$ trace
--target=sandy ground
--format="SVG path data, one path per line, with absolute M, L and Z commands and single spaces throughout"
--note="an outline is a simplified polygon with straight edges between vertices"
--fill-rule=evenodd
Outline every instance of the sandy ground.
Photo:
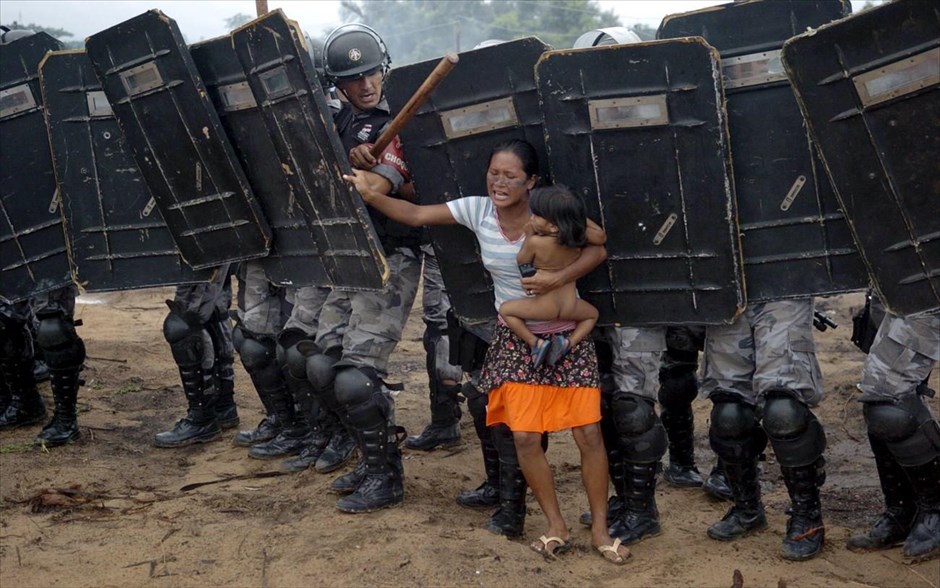
M 277 470 L 277 463 L 252 460 L 229 439 L 171 451 L 152 448 L 150 438 L 182 415 L 184 403 L 176 371 L 160 330 L 169 289 L 82 296 L 77 312 L 89 357 L 79 404 L 82 441 L 44 453 L 29 447 L 38 427 L 0 433 L 0 584 L 3 588 L 59 586 L 250 586 L 254 587 L 396 585 L 419 586 L 731 586 L 734 570 L 740 570 L 744 586 L 940 586 L 940 560 L 908 566 L 898 550 L 862 555 L 845 550 L 845 539 L 866 525 L 880 509 L 880 492 L 855 390 L 863 356 L 849 343 L 850 313 L 863 302 L 859 293 L 819 301 L 818 306 L 830 312 L 841 328 L 816 335 L 828 396 L 817 413 L 828 432 L 828 481 L 823 491 L 828 541 L 822 555 L 806 563 L 789 563 L 777 556 L 785 524 L 786 492 L 772 454 L 765 465 L 764 488 L 770 528 L 736 543 L 717 543 L 705 537 L 706 526 L 721 517 L 728 505 L 708 499 L 700 490 L 677 489 L 660 482 L 657 493 L 664 534 L 634 546 L 632 562 L 621 568 L 608 563 L 591 550 L 589 532 L 577 524 L 577 515 L 588 506 L 581 487 L 576 447 L 569 433 L 553 435 L 549 455 L 577 549 L 552 564 L 527 549 L 544 528 L 541 512 L 530 495 L 526 540 L 510 541 L 481 528 L 489 513 L 462 509 L 454 503 L 454 495 L 482 481 L 482 463 L 471 423 L 465 415 L 461 428 L 465 443 L 451 451 L 405 452 L 406 500 L 403 506 L 367 515 L 345 515 L 335 510 L 328 486 L 332 478 L 312 472 L 274 477 L 256 477 Z M 393 379 L 407 384 L 398 401 L 398 420 L 414 433 L 429 419 L 419 316 L 414 313 L 392 362 Z M 239 365 L 236 391 L 244 426 L 253 426 L 261 416 L 260 403 Z M 707 445 L 708 402 L 696 401 L 698 455 L 701 469 L 708 470 L 714 459 Z M 47 498 L 72 498 L 73 504 L 43 505 L 36 497 Z M 230 479 L 188 490 L 188 484 Z M 48 383 L 41 390 L 49 400 Z

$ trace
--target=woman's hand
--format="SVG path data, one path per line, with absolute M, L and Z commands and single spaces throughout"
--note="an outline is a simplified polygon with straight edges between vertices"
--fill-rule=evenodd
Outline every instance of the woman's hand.
M 342 178 L 356 188 L 366 203 L 372 203 L 380 194 L 371 188 L 365 175 L 361 170 L 353 169 L 353 175 L 343 175 Z
M 534 275 L 521 280 L 523 287 L 528 295 L 536 296 L 546 293 L 564 285 L 565 281 L 559 271 L 555 271 L 538 269 Z

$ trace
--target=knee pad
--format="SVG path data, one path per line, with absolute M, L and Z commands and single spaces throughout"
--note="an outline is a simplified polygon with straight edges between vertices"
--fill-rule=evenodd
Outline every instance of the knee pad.
M 232 338 L 235 351 L 240 353 L 243 344 L 246 338 L 244 329 L 240 323 L 236 323 L 233 329 Z
M 691 404 L 698 395 L 698 384 L 694 369 L 686 366 L 676 368 L 664 369 L 660 371 L 660 386 L 658 397 L 661 407 L 666 410 L 688 410 Z
M 463 385 L 462 389 L 462 393 L 467 400 L 467 406 L 471 416 L 475 419 L 481 416 L 485 419 L 488 400 L 488 396 L 483 394 L 474 386 L 468 382 Z
M 378 380 L 359 368 L 350 367 L 341 370 L 335 378 L 334 387 L 337 400 L 347 407 L 359 404 L 368 403 L 380 388 L 381 384 Z
M 328 390 L 333 387 L 336 376 L 336 371 L 334 367 L 337 360 L 330 356 L 321 353 L 308 356 L 305 359 L 305 370 L 307 378 L 318 392 L 322 392 Z
M 266 337 L 258 337 L 250 333 L 244 329 L 242 334 L 246 335 L 239 352 L 241 359 L 246 371 L 250 374 L 257 373 L 269 367 L 275 362 L 276 354 L 276 347 L 274 341 Z
M 307 357 L 298 349 L 298 344 L 302 341 L 309 341 L 307 334 L 302 329 L 292 328 L 283 331 L 278 335 L 277 340 L 276 355 L 279 366 L 293 378 L 302 379 L 307 379 L 306 366 Z
M 85 347 L 83 342 L 76 332 L 73 321 L 60 312 L 52 314 L 40 314 L 40 324 L 37 331 L 37 344 L 42 350 L 50 370 L 74 370 L 81 367 L 86 357 Z
M 617 432 L 621 452 L 624 460 L 634 463 L 651 463 L 657 461 L 664 455 L 668 445 L 666 433 L 651 401 L 632 394 L 619 394 L 610 399 L 610 409 Z
M 711 413 L 711 423 L 709 432 L 710 444 L 717 455 L 729 463 L 736 464 L 743 463 L 756 459 L 766 446 L 767 438 L 759 424 L 755 407 L 745 403 L 730 393 L 711 397 L 714 403 Z
M 777 460 L 782 466 L 795 467 L 808 466 L 821 457 L 826 446 L 825 432 L 818 420 L 807 406 L 788 393 L 770 391 L 764 405 L 763 428 L 774 450 Z
M 900 399 L 897 403 L 883 402 L 866 402 L 862 408 L 870 436 L 885 443 L 891 453 L 900 465 L 910 467 L 921 466 L 940 456 L 940 424 L 934 419 L 920 397 L 914 394 L 909 394 Z
M 171 312 L 166 318 L 163 325 L 163 333 L 165 338 L 170 345 L 172 356 L 179 367 L 188 367 L 201 365 L 205 349 L 205 345 L 201 333 L 201 328 L 195 327 L 176 312 Z

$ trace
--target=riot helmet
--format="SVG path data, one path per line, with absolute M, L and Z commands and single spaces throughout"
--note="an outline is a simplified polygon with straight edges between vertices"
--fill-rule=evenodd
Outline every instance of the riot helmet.
M 500 39 L 487 39 L 476 44 L 472 49 L 474 50 L 493 46 L 501 44 L 507 41 Z
M 573 48 L 583 48 L 601 46 L 636 43 L 642 41 L 640 37 L 632 30 L 622 27 L 608 27 L 610 28 L 595 29 L 582 34 L 574 43 Z
M 33 35 L 36 32 L 26 29 L 11 29 L 5 26 L 0 26 L 0 45 L 8 44 L 19 39 Z
M 360 78 L 379 68 L 384 76 L 388 71 L 391 61 L 385 44 L 379 35 L 371 28 L 365 25 L 354 23 L 340 26 L 329 34 L 323 46 L 325 78 L 332 84 L 339 80 Z

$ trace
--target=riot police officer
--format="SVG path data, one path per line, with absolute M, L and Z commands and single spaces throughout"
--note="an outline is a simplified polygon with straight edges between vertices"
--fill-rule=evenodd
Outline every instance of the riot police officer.
M 355 436 L 361 455 L 361 461 L 353 471 L 335 480 L 332 487 L 335 491 L 349 494 L 337 502 L 337 509 L 352 513 L 368 512 L 398 504 L 404 499 L 403 469 L 394 417 L 394 402 L 385 383 L 389 356 L 399 340 L 415 297 L 421 269 L 420 247 L 423 239 L 421 232 L 393 222 L 370 208 L 371 219 L 384 249 L 390 273 L 389 284 L 380 292 L 333 290 L 322 308 L 315 349 L 307 349 L 306 371 L 316 394 L 324 406 L 336 411 Z M 324 44 L 325 74 L 346 101 L 334 115 L 334 122 L 344 147 L 350 152 L 359 148 L 359 154 L 373 144 L 392 118 L 381 90 L 390 62 L 384 42 L 374 30 L 363 25 L 353 24 L 340 27 L 331 33 Z M 382 192 L 397 193 L 409 179 L 397 138 L 370 168 L 369 177 Z M 366 167 L 361 159 L 356 166 Z
M 850 538 L 847 547 L 859 551 L 889 548 L 903 542 L 903 554 L 917 562 L 940 556 L 940 424 L 931 414 L 924 395 L 933 392 L 922 384 L 940 357 L 940 315 L 906 318 L 886 313 L 876 334 L 864 366 L 861 382 L 863 412 L 885 502 L 885 510 L 866 533 Z
M 33 375 L 34 348 L 28 325 L 33 313 L 39 321 L 35 343 L 45 359 L 50 371 L 50 384 L 55 405 L 53 417 L 37 436 L 36 443 L 48 447 L 59 446 L 78 439 L 80 435 L 77 422 L 77 395 L 81 385 L 80 376 L 86 355 L 84 343 L 75 330 L 74 312 L 77 289 L 73 284 L 33 298 L 32 308 L 29 301 L 0 305 L 0 369 L 4 381 L 0 391 L 0 429 L 8 429 L 29 425 L 41 421 L 46 413 L 45 405 L 37 390 Z

